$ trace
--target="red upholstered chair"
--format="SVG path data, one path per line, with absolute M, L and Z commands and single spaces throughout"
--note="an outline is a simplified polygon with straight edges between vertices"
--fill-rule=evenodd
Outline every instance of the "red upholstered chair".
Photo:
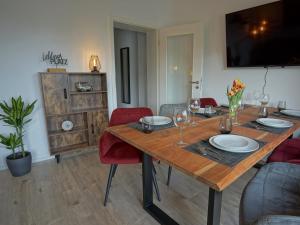
M 101 163 L 111 165 L 107 184 L 105 197 L 104 202 L 105 207 L 107 202 L 112 179 L 115 175 L 118 164 L 136 164 L 142 162 L 142 152 L 127 143 L 116 137 L 108 132 L 104 132 L 100 139 L 99 146 L 99 151 L 100 159 Z M 153 114 L 150 108 L 118 108 L 112 112 L 111 118 L 108 126 L 120 125 L 129 123 L 136 122 L 142 117 L 147 116 L 152 116 Z M 155 175 L 153 173 L 153 181 L 158 200 L 160 200 L 160 197 L 157 183 Z
M 213 98 L 200 98 L 200 105 L 203 109 L 206 105 L 210 105 L 214 107 L 218 106 L 218 105 L 215 99 Z
M 273 162 L 285 162 L 289 163 L 300 164 L 300 139 L 295 138 L 293 139 L 288 139 L 285 141 L 275 149 L 268 159 L 268 163 Z

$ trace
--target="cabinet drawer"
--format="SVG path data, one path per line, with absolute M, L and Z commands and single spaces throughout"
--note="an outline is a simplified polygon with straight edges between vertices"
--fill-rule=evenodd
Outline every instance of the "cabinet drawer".
M 49 141 L 52 154 L 54 152 L 58 152 L 63 149 L 65 149 L 65 150 L 74 148 L 77 145 L 84 144 L 84 143 L 88 144 L 88 132 L 86 131 L 77 131 L 79 132 L 74 132 L 70 133 L 66 132 L 59 135 L 49 136 Z

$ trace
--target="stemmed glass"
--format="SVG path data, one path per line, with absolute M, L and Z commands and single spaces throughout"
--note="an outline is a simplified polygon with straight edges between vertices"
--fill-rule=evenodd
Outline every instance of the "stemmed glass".
M 199 111 L 200 107 L 200 103 L 199 99 L 193 98 L 191 99 L 190 99 L 188 103 L 189 111 L 192 112 L 193 117 L 191 118 L 192 122 L 191 120 L 191 126 L 195 126 L 198 124 L 195 121 L 195 113 Z
M 185 126 L 187 122 L 188 117 L 187 112 L 187 110 L 183 108 L 176 108 L 174 111 L 173 121 L 174 121 L 175 126 L 179 128 L 180 134 L 180 139 L 177 143 L 178 146 L 183 146 L 187 144 L 183 141 L 183 129 Z
M 282 111 L 280 110 L 285 110 L 286 108 L 286 101 L 279 101 L 277 108 L 278 108 L 278 112 Z
M 266 104 L 268 104 L 270 100 L 270 96 L 267 94 L 262 94 L 260 98 L 260 100 L 261 106 L 265 106 L 264 107 L 268 105 Z
M 256 106 L 260 107 L 259 106 L 259 101 L 261 97 L 261 92 L 259 91 L 255 91 L 253 95 L 254 97 Z

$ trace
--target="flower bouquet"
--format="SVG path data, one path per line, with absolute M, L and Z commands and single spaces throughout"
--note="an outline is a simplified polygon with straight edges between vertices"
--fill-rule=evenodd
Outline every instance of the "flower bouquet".
M 245 88 L 245 84 L 242 81 L 238 80 L 234 80 L 231 89 L 227 88 L 227 95 L 229 103 L 229 115 L 232 120 L 232 123 L 236 125 L 238 124 L 237 117 L 237 113 L 239 106 L 240 108 L 242 96 Z

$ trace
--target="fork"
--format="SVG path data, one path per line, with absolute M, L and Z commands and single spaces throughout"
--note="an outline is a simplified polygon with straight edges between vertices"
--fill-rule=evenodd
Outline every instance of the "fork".
M 209 156 L 218 160 L 221 160 L 219 156 L 214 152 L 212 152 L 216 154 L 217 155 L 208 154 L 208 150 L 207 152 L 206 148 L 198 148 L 197 151 L 199 152 L 204 156 Z

